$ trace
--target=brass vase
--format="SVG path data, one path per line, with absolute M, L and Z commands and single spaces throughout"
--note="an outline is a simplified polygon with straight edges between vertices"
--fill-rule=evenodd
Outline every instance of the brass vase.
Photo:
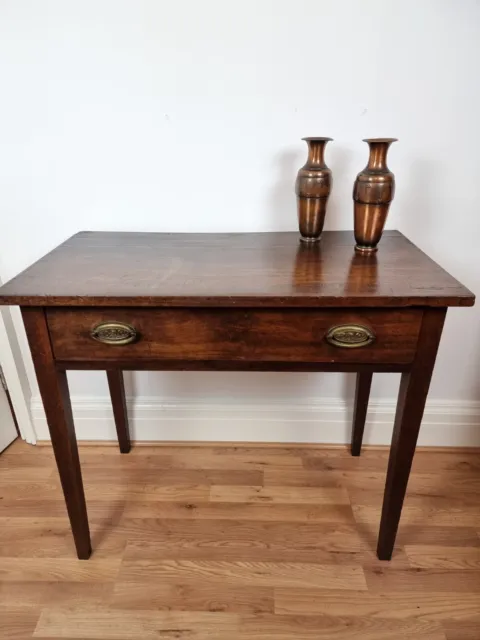
M 327 142 L 333 140 L 328 137 L 305 137 L 308 147 L 308 158 L 306 164 L 299 170 L 296 181 L 295 190 L 297 196 L 298 216 L 300 235 L 300 239 L 305 242 L 315 242 L 319 240 L 323 229 L 328 199 L 331 191 L 332 181 L 332 175 L 324 160 L 324 152 Z
M 371 138 L 363 140 L 369 144 L 370 155 L 368 163 L 364 170 L 358 174 L 353 188 L 354 211 L 354 232 L 356 243 L 355 250 L 361 253 L 371 253 L 377 251 L 377 246 L 381 238 L 389 210 L 390 204 L 393 199 L 395 190 L 395 182 L 394 175 L 387 167 L 387 153 L 391 144 L 398 139 L 392 138 Z

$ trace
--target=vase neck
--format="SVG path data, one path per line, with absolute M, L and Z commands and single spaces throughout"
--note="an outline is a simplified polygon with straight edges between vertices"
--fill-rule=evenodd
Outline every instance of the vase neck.
M 373 142 L 368 142 L 370 150 L 369 160 L 366 168 L 367 170 L 382 171 L 389 171 L 387 164 L 387 155 L 391 142 L 375 142 L 371 141 Z
M 326 141 L 322 140 L 323 141 L 307 140 L 308 148 L 308 156 L 307 165 L 311 167 L 320 168 L 326 168 L 324 156 Z

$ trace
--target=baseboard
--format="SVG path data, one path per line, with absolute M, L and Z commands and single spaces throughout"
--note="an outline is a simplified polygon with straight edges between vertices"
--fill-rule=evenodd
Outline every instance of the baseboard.
M 214 441 L 344 444 L 350 440 L 352 408 L 340 398 L 330 398 L 316 401 L 292 403 L 281 402 L 264 404 L 192 403 L 170 401 L 166 403 L 159 398 L 139 397 L 127 399 L 130 418 L 132 439 L 138 441 Z M 463 447 L 480 447 L 480 402 L 454 400 L 450 401 L 431 400 L 427 403 L 418 444 L 422 446 Z M 97 441 L 115 440 L 116 435 L 109 397 L 72 397 L 72 404 L 78 440 Z M 364 442 L 368 445 L 390 444 L 396 400 L 373 400 L 369 406 Z M 31 405 L 33 420 L 38 440 L 45 440 L 49 437 L 41 399 L 35 396 Z

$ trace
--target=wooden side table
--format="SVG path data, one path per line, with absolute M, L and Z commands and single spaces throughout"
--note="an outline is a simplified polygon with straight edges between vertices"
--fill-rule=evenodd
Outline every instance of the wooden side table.
M 351 232 L 326 232 L 318 245 L 300 244 L 296 233 L 229 234 L 178 234 L 85 232 L 77 234 L 0 289 L 0 304 L 21 306 L 78 556 L 85 560 L 92 554 L 86 506 L 66 375 L 66 369 L 103 369 L 107 372 L 121 452 L 128 453 L 130 445 L 122 370 L 178 370 L 357 371 L 351 454 L 359 456 L 373 372 L 402 372 L 377 549 L 379 559 L 391 559 L 414 452 L 447 308 L 474 305 L 474 296 L 398 232 L 385 232 L 377 255 L 369 257 L 355 255 Z

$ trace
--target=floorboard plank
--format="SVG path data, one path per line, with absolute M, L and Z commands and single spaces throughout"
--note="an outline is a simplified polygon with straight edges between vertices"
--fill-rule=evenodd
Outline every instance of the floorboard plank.
M 398 591 L 427 592 L 480 593 L 480 571 L 472 571 L 441 569 L 399 569 L 387 567 L 377 567 L 372 570 L 366 568 L 365 573 L 368 589 L 374 592 L 394 592 Z
M 412 619 L 419 618 L 435 621 L 468 619 L 480 614 L 480 599 L 478 593 L 432 592 L 411 591 L 401 592 L 383 592 L 375 593 L 364 591 L 351 592 L 343 591 L 329 591 L 314 589 L 286 589 L 276 588 L 274 592 L 275 604 L 275 612 L 280 614 L 305 615 L 354 616 L 393 619 Z
M 17 558 L 5 557 L 0 560 L 0 581 L 27 581 L 88 582 L 105 582 L 114 581 L 117 577 L 121 561 L 119 558 L 97 559 L 93 556 L 88 562 L 71 558 L 43 558 L 23 557 Z
M 117 609 L 113 612 L 106 608 L 83 608 L 79 610 L 68 608 L 47 608 L 42 611 L 34 634 L 34 638 L 45 638 L 45 636 L 53 638 L 82 638 L 111 640 L 158 639 L 174 638 L 182 640 L 204 640 L 208 638 L 221 639 L 237 637 L 238 625 L 238 615 L 233 613 L 184 611 L 126 611 Z M 112 625 L 112 616 L 115 616 L 115 625 Z
M 480 547 L 458 547 L 431 545 L 408 545 L 405 549 L 410 565 L 415 568 L 428 569 L 435 569 L 470 570 L 475 570 L 480 572 Z
M 480 615 L 476 618 L 469 621 L 464 621 L 452 620 L 441 623 L 446 636 L 446 640 L 478 640 L 480 636 Z
M 253 640 L 290 640 L 294 638 L 302 640 L 330 640 L 338 638 L 345 640 L 398 640 L 402 638 L 415 638 L 415 640 L 445 640 L 444 632 L 438 623 L 417 618 L 401 620 L 368 617 L 346 616 L 326 616 L 276 615 L 263 614 L 256 616 L 241 616 L 239 628 L 240 632 L 238 638 Z
M 31 638 L 36 626 L 38 620 L 41 613 L 40 609 L 33 607 L 16 606 L 15 604 L 4 604 L 0 599 L 0 637 L 3 640 L 21 640 L 27 638 Z
M 208 580 L 245 586 L 260 587 L 287 586 L 293 587 L 312 586 L 316 588 L 358 590 L 367 589 L 362 567 L 345 565 L 304 563 L 278 563 L 251 561 L 247 562 L 172 560 L 158 560 L 153 559 L 133 560 L 125 559 L 120 569 L 119 580 L 128 581 L 146 580 L 151 581 L 173 580 L 180 581 L 186 577 L 190 579 L 195 576 L 198 581 Z
M 332 522 L 342 524 L 353 524 L 354 518 L 350 505 L 272 504 L 221 502 L 201 503 L 203 502 L 158 503 L 137 500 L 125 503 L 123 515 L 126 518 L 151 518 L 216 520 L 223 519 L 289 522 Z
M 273 593 L 273 588 L 262 587 L 227 585 L 222 583 L 205 580 L 200 583 L 194 578 L 190 579 L 183 577 L 181 582 L 172 582 L 164 581 L 155 583 L 143 581 L 132 582 L 118 581 L 115 586 L 111 601 L 112 606 L 116 608 L 150 610 L 200 611 L 246 613 L 256 614 L 263 613 L 273 613 L 274 608 Z
M 334 505 L 350 505 L 350 500 L 347 491 L 343 488 L 292 487 L 286 486 L 274 486 L 270 487 L 256 486 L 245 486 L 212 485 L 210 491 L 210 500 L 214 502 L 232 502 L 269 504 L 267 503 L 288 504 L 311 504 Z

